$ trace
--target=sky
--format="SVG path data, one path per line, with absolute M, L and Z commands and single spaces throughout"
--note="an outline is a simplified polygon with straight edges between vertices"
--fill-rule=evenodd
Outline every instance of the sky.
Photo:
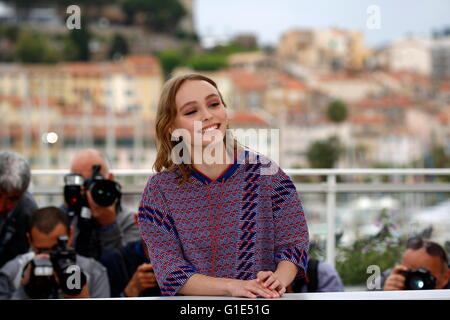
M 276 45 L 281 35 L 292 28 L 311 28 L 316 29 L 334 27 L 346 29 L 355 29 L 363 32 L 365 39 L 365 44 L 369 47 L 381 46 L 410 34 L 416 36 L 429 36 L 433 30 L 450 27 L 450 0 L 323 0 L 195 0 L 195 25 L 199 34 L 217 37 L 232 36 L 240 32 L 250 32 L 256 34 L 260 45 Z M 380 24 L 378 29 L 369 29 L 366 24 L 372 13 L 367 13 L 367 9 L 373 4 L 379 8 Z

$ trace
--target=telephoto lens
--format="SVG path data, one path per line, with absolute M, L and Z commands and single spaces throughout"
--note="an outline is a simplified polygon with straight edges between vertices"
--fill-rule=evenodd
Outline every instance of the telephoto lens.
M 109 180 L 105 180 L 94 180 L 91 185 L 89 190 L 91 191 L 92 197 L 95 202 L 100 206 L 104 207 L 108 207 L 114 204 L 120 196 L 118 190 L 117 183 L 113 181 Z
M 101 166 L 99 165 L 93 165 L 93 173 L 89 178 L 85 179 L 79 174 L 67 174 L 64 178 L 64 198 L 69 210 L 69 217 L 80 216 L 86 219 L 91 219 L 83 215 L 82 207 L 89 208 L 89 206 L 85 191 L 89 190 L 91 193 L 93 201 L 98 205 L 102 207 L 108 207 L 114 204 L 120 205 L 121 196 L 122 196 L 120 183 L 107 179 L 100 174 Z
M 85 188 L 91 192 L 92 198 L 97 205 L 104 207 L 108 207 L 119 201 L 121 197 L 121 186 L 116 182 L 105 178 L 100 174 L 101 166 L 99 165 L 93 165 L 93 172 L 91 177 L 84 182 Z

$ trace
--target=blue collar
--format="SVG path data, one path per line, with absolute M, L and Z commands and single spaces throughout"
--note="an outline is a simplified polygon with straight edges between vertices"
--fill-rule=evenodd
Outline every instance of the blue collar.
M 225 183 L 236 171 L 238 169 L 239 165 L 240 164 L 244 162 L 244 159 L 246 159 L 248 154 L 248 150 L 246 150 L 240 154 L 238 158 L 237 155 L 234 160 L 234 163 L 229 166 L 217 179 L 213 180 L 191 165 L 191 174 L 196 178 L 206 185 L 215 182 Z

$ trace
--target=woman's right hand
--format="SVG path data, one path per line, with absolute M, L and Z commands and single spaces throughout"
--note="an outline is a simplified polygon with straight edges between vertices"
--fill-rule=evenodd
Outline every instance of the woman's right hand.
M 237 297 L 257 298 L 259 296 L 265 298 L 278 298 L 280 297 L 279 293 L 275 290 L 270 289 L 265 287 L 255 279 L 253 280 L 236 280 L 232 279 L 228 284 L 228 291 L 230 296 Z

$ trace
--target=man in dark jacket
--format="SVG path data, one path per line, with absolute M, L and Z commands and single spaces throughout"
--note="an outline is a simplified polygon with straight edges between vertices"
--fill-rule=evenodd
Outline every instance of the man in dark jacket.
M 26 159 L 17 153 L 9 151 L 1 151 L 0 154 L 0 267 L 18 255 L 27 252 L 29 248 L 29 244 L 26 236 L 28 220 L 31 215 L 37 208 L 36 203 L 30 193 L 26 191 L 29 185 L 31 177 L 30 167 Z

